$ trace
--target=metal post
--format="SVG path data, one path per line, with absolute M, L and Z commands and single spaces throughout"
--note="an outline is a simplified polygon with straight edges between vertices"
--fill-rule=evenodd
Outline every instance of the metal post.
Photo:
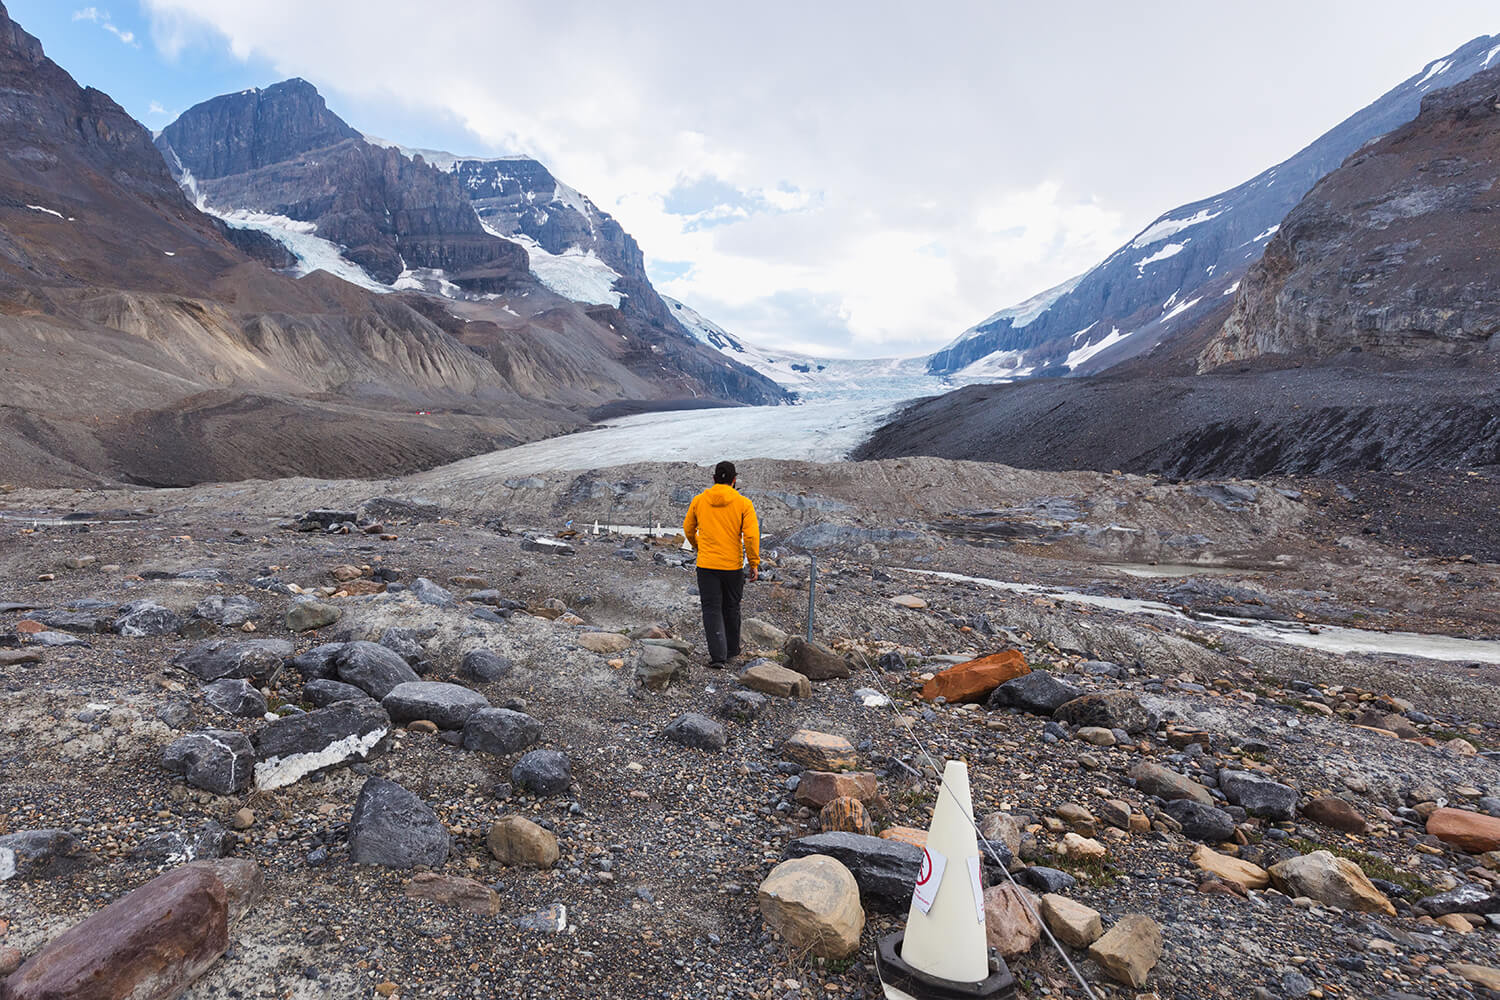
M 817 575 L 816 554 L 810 553 L 808 589 L 807 633 L 806 637 L 808 642 L 812 642 L 815 616 L 815 596 Z

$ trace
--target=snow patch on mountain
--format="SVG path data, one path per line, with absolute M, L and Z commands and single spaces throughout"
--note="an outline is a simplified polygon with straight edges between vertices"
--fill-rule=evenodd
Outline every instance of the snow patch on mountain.
M 1071 352 L 1064 363 L 1068 368 L 1076 370 L 1080 366 L 1096 355 L 1131 336 L 1135 331 L 1122 333 L 1119 328 L 1115 326 L 1110 333 L 1096 343 L 1088 344 Z
M 1205 208 L 1184 219 L 1166 219 L 1158 221 L 1134 238 L 1130 244 L 1133 249 L 1142 249 L 1183 230 L 1218 217 L 1225 209 L 1214 210 Z
M 389 293 L 393 288 L 380 282 L 359 266 L 343 257 L 339 245 L 315 235 L 315 224 L 279 215 L 242 209 L 224 212 L 200 202 L 200 209 L 223 220 L 227 224 L 235 228 L 261 231 L 281 242 L 297 259 L 296 273 L 300 277 L 318 270 L 326 271 L 350 283 L 378 293 Z
M 620 275 L 606 264 L 593 252 L 571 247 L 562 254 L 551 254 L 525 234 L 503 235 L 484 223 L 486 231 L 498 237 L 522 245 L 530 256 L 530 269 L 540 282 L 550 290 L 566 298 L 579 303 L 619 307 L 624 295 L 613 288 Z
M 1153 254 L 1139 261 L 1136 266 L 1138 271 L 1143 273 L 1145 268 L 1150 265 L 1175 256 L 1184 250 L 1188 241 L 1184 239 L 1183 243 L 1169 243 Z
M 1006 309 L 1000 310 L 967 330 L 952 342 L 949 347 L 962 343 L 982 333 L 987 328 L 1001 321 L 1010 320 L 1013 329 L 1023 328 L 1040 316 L 1059 299 L 1073 290 L 1085 275 L 1077 276 Z

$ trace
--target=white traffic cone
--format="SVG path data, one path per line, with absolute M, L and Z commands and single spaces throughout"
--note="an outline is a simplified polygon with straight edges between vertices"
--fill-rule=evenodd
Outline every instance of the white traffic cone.
M 992 973 L 986 935 L 980 856 L 973 818 L 966 763 L 951 760 L 946 765 L 905 930 L 880 939 L 875 962 L 887 1000 L 947 1000 L 962 997 L 971 1000 L 996 1000 L 1015 996 L 1015 981 L 1002 960 Z

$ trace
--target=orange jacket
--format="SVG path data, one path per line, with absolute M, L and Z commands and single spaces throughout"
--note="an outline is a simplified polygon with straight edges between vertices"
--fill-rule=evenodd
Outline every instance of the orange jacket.
M 691 503 L 683 524 L 684 535 L 697 553 L 697 565 L 702 568 L 721 570 L 737 570 L 743 568 L 747 557 L 750 566 L 758 567 L 760 561 L 758 520 L 752 503 L 727 484 L 716 484 L 695 497 Z

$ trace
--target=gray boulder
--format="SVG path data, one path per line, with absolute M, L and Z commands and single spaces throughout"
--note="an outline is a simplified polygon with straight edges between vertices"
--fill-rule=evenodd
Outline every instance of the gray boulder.
M 410 584 L 408 592 L 423 603 L 439 607 L 456 607 L 457 601 L 453 594 L 441 586 L 426 578 L 419 577 Z
M 149 637 L 175 634 L 183 624 L 182 618 L 168 609 L 151 601 L 141 600 L 125 605 L 113 624 L 113 631 L 124 637 Z
M 735 690 L 726 695 L 718 710 L 719 716 L 743 723 L 751 721 L 756 718 L 763 712 L 769 701 L 765 694 L 749 690 Z
M 1500 893 L 1489 887 L 1468 883 L 1443 893 L 1423 898 L 1413 905 L 1417 911 L 1435 917 L 1455 913 L 1500 914 Z
M 175 659 L 173 663 L 204 681 L 212 681 L 225 678 L 260 679 L 269 678 L 281 668 L 285 659 L 291 655 L 294 647 L 286 640 L 270 639 L 240 641 L 213 639 L 198 644 Z
M 368 693 L 352 685 L 326 678 L 309 680 L 303 687 L 303 696 L 306 701 L 319 708 L 327 707 L 340 702 L 372 700 Z
M 1063 705 L 1081 696 L 1080 690 L 1043 670 L 1034 670 L 1029 673 L 1005 682 L 992 692 L 986 705 L 989 710 L 1016 708 L 1039 715 L 1050 715 Z
M 256 602 L 243 594 L 226 597 L 219 595 L 212 595 L 200 601 L 196 606 L 194 615 L 198 618 L 207 620 L 224 627 L 238 627 L 261 616 L 263 608 Z
M 24 830 L 0 836 L 0 883 L 15 878 L 29 878 L 59 874 L 72 867 L 69 863 L 80 855 L 82 848 L 76 839 L 66 831 L 58 829 Z
M 1133 766 L 1127 773 L 1129 777 L 1135 780 L 1138 788 L 1144 793 L 1167 801 L 1189 799 L 1204 805 L 1213 805 L 1213 797 L 1206 787 L 1187 777 L 1155 763 L 1143 761 Z
M 1111 729 L 1121 729 L 1130 734 L 1153 732 L 1160 721 L 1156 714 L 1144 706 L 1133 693 L 1117 690 L 1084 695 L 1066 702 L 1054 710 L 1053 718 L 1061 722 L 1078 727 L 1093 726 Z
M 463 657 L 460 670 L 462 676 L 485 682 L 490 682 L 507 676 L 513 671 L 513 665 L 510 659 L 485 649 L 477 649 L 469 652 Z
M 426 653 L 415 632 L 410 629 L 391 626 L 383 631 L 378 644 L 394 652 L 416 669 L 421 661 L 425 659 Z
M 526 713 L 500 708 L 482 708 L 469 717 L 463 728 L 462 745 L 464 749 L 501 755 L 518 752 L 536 743 L 541 738 L 541 727 L 538 721 Z
M 387 779 L 372 777 L 366 781 L 357 798 L 349 826 L 348 840 L 351 860 L 358 864 L 372 864 L 398 868 L 409 868 L 417 865 L 438 866 L 447 860 L 450 847 L 449 834 L 432 809 L 414 793 Z
M 382 704 L 394 722 L 405 723 L 421 719 L 433 722 L 441 729 L 459 731 L 474 713 L 489 706 L 487 699 L 481 694 L 461 685 L 428 681 L 413 681 L 397 685 L 382 698 Z
M 809 641 L 800 637 L 794 636 L 788 639 L 784 648 L 786 656 L 786 666 L 812 680 L 846 678 L 851 675 L 850 667 L 843 657 L 823 644 Z
M 333 660 L 337 679 L 362 689 L 377 699 L 382 699 L 400 684 L 419 681 L 421 679 L 400 656 L 379 644 L 364 641 L 346 643 Z
M 848 868 L 859 887 L 862 902 L 871 909 L 888 913 L 904 913 L 910 907 L 914 885 L 922 863 L 924 850 L 908 843 L 848 832 L 828 832 L 791 840 L 784 853 L 787 858 L 798 858 L 816 854 L 831 856 Z
M 727 741 L 725 731 L 722 725 L 699 713 L 690 712 L 680 716 L 665 727 L 663 733 L 668 740 L 683 746 L 706 751 L 721 751 L 725 746 Z
M 225 857 L 233 847 L 234 837 L 218 823 L 210 819 L 195 831 L 168 831 L 148 838 L 129 853 L 132 858 L 154 863 L 176 865 L 199 860 L 211 860 Z
M 253 738 L 259 761 L 253 766 L 256 788 L 266 790 L 287 786 L 314 772 L 358 760 L 362 761 L 383 752 L 388 744 L 391 722 L 384 709 L 372 700 L 342 701 L 310 712 L 289 716 L 266 725 Z
M 1183 835 L 1191 839 L 1207 843 L 1219 843 L 1233 838 L 1235 827 L 1234 819 L 1226 812 L 1214 806 L 1204 804 L 1188 799 L 1178 799 L 1166 803 L 1162 809 L 1182 826 Z
M 559 751 L 547 749 L 538 749 L 525 754 L 511 769 L 511 780 L 515 786 L 527 789 L 544 796 L 559 794 L 567 790 L 572 781 L 571 764 L 567 755 Z
M 1293 819 L 1299 795 L 1296 789 L 1255 773 L 1244 771 L 1221 771 L 1218 776 L 1218 784 L 1230 803 L 1241 806 L 1248 813 L 1278 821 L 1288 821 Z
M 184 777 L 188 784 L 219 795 L 236 794 L 248 789 L 253 773 L 255 755 L 249 739 L 239 732 L 207 728 L 180 738 L 168 746 L 164 752 L 162 762 L 165 768 Z
M 635 670 L 636 679 L 645 687 L 652 690 L 661 690 L 687 676 L 688 662 L 684 655 L 671 647 L 644 643 L 638 655 Z
M 234 717 L 255 718 L 263 716 L 267 710 L 267 702 L 263 695 L 245 679 L 225 678 L 205 684 L 201 690 L 206 702 L 218 710 Z
M 289 662 L 292 667 L 298 670 L 305 680 L 329 678 L 336 673 L 336 660 L 346 644 L 337 642 L 319 645 L 292 658 Z

